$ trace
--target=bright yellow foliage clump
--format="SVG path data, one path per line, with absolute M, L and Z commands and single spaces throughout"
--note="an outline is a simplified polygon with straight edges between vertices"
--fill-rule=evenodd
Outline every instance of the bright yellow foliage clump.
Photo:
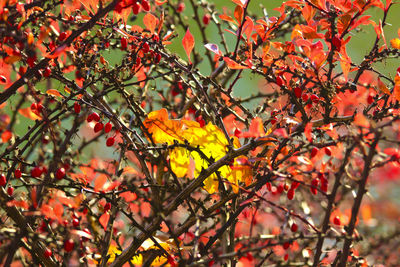
M 169 156 L 171 169 L 178 177 L 184 177 L 189 175 L 189 168 L 191 160 L 195 163 L 194 176 L 197 177 L 200 173 L 202 169 L 207 169 L 210 164 L 206 158 L 216 161 L 225 156 L 228 150 L 228 141 L 221 129 L 211 123 L 201 127 L 199 123 L 195 121 L 185 120 L 172 120 L 168 118 L 168 114 L 166 109 L 150 112 L 144 123 L 145 127 L 152 136 L 152 140 L 158 144 L 166 143 L 173 146 L 174 143 L 185 144 L 185 140 L 191 147 L 197 148 L 202 152 L 193 151 L 189 151 L 184 147 L 176 147 L 170 150 Z M 233 164 L 223 166 L 218 170 L 221 176 L 222 180 L 227 179 L 236 193 L 239 191 L 239 182 L 245 182 L 246 185 L 250 183 L 252 178 L 250 166 L 246 165 L 247 159 L 244 155 L 235 159 Z M 203 188 L 211 194 L 218 190 L 218 178 L 216 172 L 205 180 Z M 234 139 L 234 147 L 239 149 L 240 145 L 238 139 Z M 202 157 L 203 153 L 207 158 Z

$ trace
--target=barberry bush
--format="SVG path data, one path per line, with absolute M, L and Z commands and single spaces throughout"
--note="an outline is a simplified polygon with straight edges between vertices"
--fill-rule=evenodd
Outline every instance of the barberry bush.
M 0 135 L 0 265 L 5 266 L 274 266 L 396 266 L 399 262 L 400 211 L 398 198 L 400 171 L 400 68 L 396 70 L 400 53 L 400 31 L 388 21 L 400 11 L 392 0 L 296 0 L 263 2 L 254 0 L 211 1 L 203 0 L 56 0 L 30 1 L 0 0 Z

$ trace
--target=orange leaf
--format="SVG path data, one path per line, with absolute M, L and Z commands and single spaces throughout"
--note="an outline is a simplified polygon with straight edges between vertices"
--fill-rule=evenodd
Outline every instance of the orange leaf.
M 182 41 L 183 46 L 189 59 L 189 63 L 191 63 L 190 56 L 191 53 L 194 47 L 195 42 L 194 39 L 193 35 L 190 33 L 189 28 L 188 28 L 186 33 Z
M 400 84 L 396 84 L 394 87 L 393 92 L 393 94 L 396 100 L 400 101 Z
M 237 23 L 234 19 L 227 15 L 223 14 L 219 15 L 219 18 L 226 21 L 231 22 L 237 25 Z
M 243 66 L 239 64 L 233 60 L 228 57 L 224 57 L 224 60 L 229 68 L 232 69 L 245 69 L 249 68 L 247 66 Z
M 144 16 L 143 21 L 144 25 L 148 28 L 153 35 L 155 30 L 155 29 L 158 23 L 158 19 L 153 15 L 150 13 L 148 13 Z
M 368 120 L 362 113 L 358 113 L 357 115 L 356 113 L 354 120 L 354 124 L 360 127 L 370 128 L 370 124 Z
M 5 63 L 8 64 L 13 64 L 15 62 L 20 60 L 21 58 L 21 56 L 8 56 L 10 57 L 6 57 L 4 60 Z
M 378 78 L 378 87 L 380 91 L 388 95 L 390 95 L 390 91 L 386 85 L 379 79 L 381 78 Z
M 12 137 L 12 133 L 9 131 L 8 130 L 4 131 L 1 135 L 1 138 L 3 143 L 7 143 Z
M 162 5 L 168 1 L 166 0 L 155 0 L 156 5 Z
M 22 200 L 12 200 L 6 203 L 8 204 L 5 204 L 9 207 L 12 207 L 13 206 L 22 208 L 28 210 L 29 208 L 29 206 L 27 202 Z
M 107 226 L 110 216 L 108 212 L 107 212 L 103 214 L 99 219 L 100 224 L 103 226 L 104 230 L 106 230 Z
M 120 194 L 120 197 L 124 198 L 126 202 L 130 202 L 137 199 L 137 195 L 134 193 L 127 191 L 128 192 L 124 192 Z
M 50 89 L 46 91 L 46 94 L 58 97 L 63 97 L 59 92 L 58 90 L 54 89 Z
M 101 191 L 99 190 L 103 189 L 104 184 L 107 182 L 107 176 L 104 174 L 100 174 L 96 179 L 94 183 L 94 190 L 97 191 Z
M 22 115 L 32 120 L 41 120 L 42 118 L 42 117 L 32 112 L 31 108 L 29 107 L 21 109 L 18 112 Z

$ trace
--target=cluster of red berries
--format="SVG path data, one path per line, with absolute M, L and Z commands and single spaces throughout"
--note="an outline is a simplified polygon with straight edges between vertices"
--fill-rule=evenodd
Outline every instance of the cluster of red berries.
M 97 133 L 104 129 L 105 134 L 106 133 L 109 133 L 112 129 L 113 127 L 110 121 L 104 125 L 101 121 L 100 123 L 100 117 L 97 112 L 92 112 L 87 118 L 87 122 L 92 122 L 92 121 L 96 122 L 95 126 L 94 127 L 94 132 Z M 109 137 L 108 137 L 106 141 L 106 145 L 110 147 L 110 146 L 114 145 L 115 141 L 115 137 L 113 136 Z
M 141 10 L 141 8 L 146 12 L 150 11 L 151 6 L 148 0 L 141 0 L 140 2 L 135 0 L 122 0 L 118 2 L 114 9 L 117 13 L 121 13 L 123 9 L 125 9 L 131 7 L 132 7 L 132 11 L 134 15 L 138 15 Z
M 32 103 L 30 107 L 31 111 L 37 115 L 40 115 L 42 112 L 44 107 L 43 106 L 41 103 Z

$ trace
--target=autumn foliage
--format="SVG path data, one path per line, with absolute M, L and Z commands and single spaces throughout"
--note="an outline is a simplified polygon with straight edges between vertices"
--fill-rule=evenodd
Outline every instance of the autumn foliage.
M 0 266 L 396 266 L 399 262 L 400 211 L 398 198 L 400 175 L 400 64 L 392 61 L 400 56 L 400 33 L 388 20 L 399 7 L 390 0 L 300 0 L 276 1 L 274 8 L 264 7 L 256 0 L 209 1 L 185 0 L 61 0 L 31 1 L 0 0 Z M 364 30 L 372 33 L 362 50 L 356 47 L 355 40 Z M 358 49 L 363 53 L 360 61 L 353 58 L 353 52 Z

